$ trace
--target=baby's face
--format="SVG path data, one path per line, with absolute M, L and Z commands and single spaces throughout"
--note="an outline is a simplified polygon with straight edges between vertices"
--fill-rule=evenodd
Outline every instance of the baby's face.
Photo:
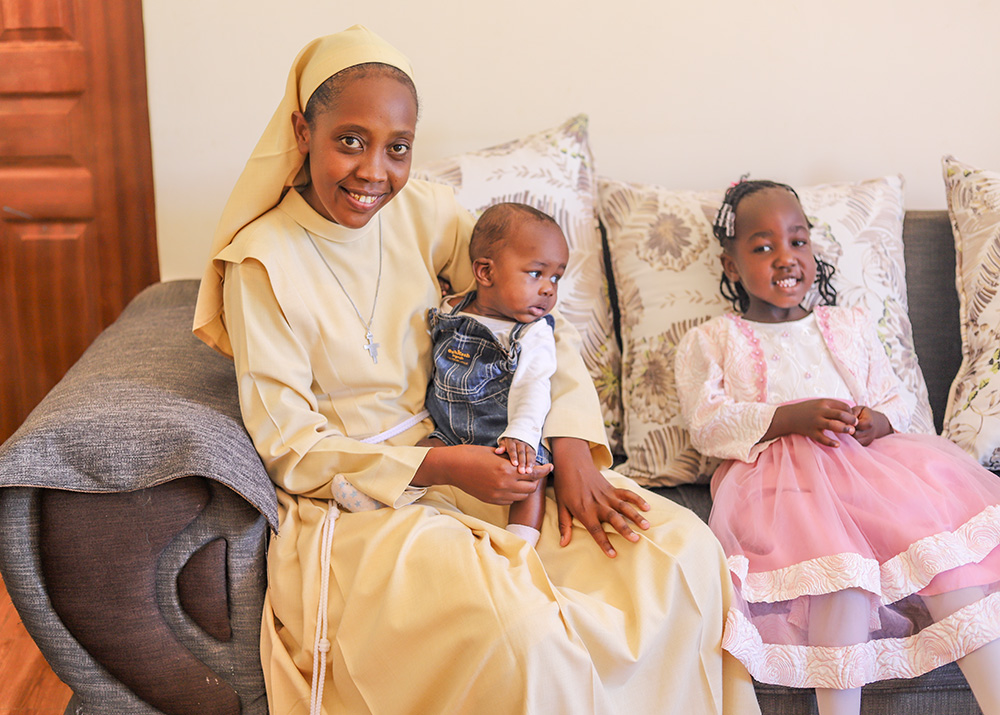
M 507 236 L 493 258 L 486 284 L 480 283 L 477 299 L 478 308 L 484 315 L 527 323 L 537 320 L 550 312 L 556 303 L 558 284 L 566 269 L 569 257 L 568 247 L 562 232 L 556 224 L 528 218 L 513 223 Z

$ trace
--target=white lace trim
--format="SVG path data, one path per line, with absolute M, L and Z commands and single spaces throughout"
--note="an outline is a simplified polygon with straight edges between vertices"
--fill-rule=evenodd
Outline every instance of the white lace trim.
M 741 582 L 741 595 L 748 602 L 776 602 L 790 600 L 801 596 L 828 593 L 851 587 L 861 588 L 878 596 L 883 605 L 891 604 L 926 587 L 936 575 L 960 566 L 979 562 L 1000 544 L 1000 506 L 994 505 L 988 507 L 953 532 L 944 532 L 920 539 L 903 552 L 879 566 L 876 560 L 851 552 L 813 559 L 772 571 L 749 573 L 749 561 L 745 556 L 735 555 L 728 558 L 729 569 Z
M 1000 634 L 1000 592 L 994 593 L 909 637 L 875 640 L 850 646 L 832 647 L 768 644 L 763 642 L 758 631 L 740 610 L 732 607 L 728 614 L 722 646 L 743 663 L 754 678 L 762 682 L 800 688 L 827 688 L 846 689 L 858 687 L 874 681 L 892 678 L 912 678 L 958 659 L 996 639 Z

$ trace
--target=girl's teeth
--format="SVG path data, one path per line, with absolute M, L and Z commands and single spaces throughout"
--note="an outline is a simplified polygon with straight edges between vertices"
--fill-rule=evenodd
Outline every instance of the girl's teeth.
M 792 278 L 788 278 L 777 281 L 777 285 L 781 287 L 788 288 L 792 287 L 797 283 L 796 279 Z
M 376 200 L 378 196 L 365 196 L 349 192 L 352 197 L 356 200 L 361 203 L 368 204 L 373 204 Z

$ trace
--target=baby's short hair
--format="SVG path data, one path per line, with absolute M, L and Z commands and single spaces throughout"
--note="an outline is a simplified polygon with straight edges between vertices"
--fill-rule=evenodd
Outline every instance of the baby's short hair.
M 524 203 L 507 202 L 493 205 L 486 209 L 475 224 L 470 240 L 469 253 L 472 261 L 485 257 L 492 257 L 504 242 L 513 223 L 518 220 L 532 220 L 550 223 L 558 228 L 557 222 L 548 214 Z

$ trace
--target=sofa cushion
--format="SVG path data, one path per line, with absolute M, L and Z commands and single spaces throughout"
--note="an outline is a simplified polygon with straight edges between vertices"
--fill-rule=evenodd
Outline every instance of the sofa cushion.
M 622 389 L 625 461 L 618 469 L 645 485 L 669 485 L 706 479 L 716 465 L 693 450 L 680 417 L 673 372 L 674 349 L 686 330 L 725 311 L 729 307 L 719 291 L 721 249 L 712 235 L 711 224 L 722 198 L 722 191 L 676 191 L 657 186 L 625 183 L 598 177 L 599 211 L 606 227 L 622 335 Z M 834 281 L 840 305 L 864 305 L 876 320 L 879 335 L 904 388 L 917 399 L 911 431 L 934 432 L 925 383 L 917 363 L 907 311 L 902 234 L 902 179 L 886 177 L 868 181 L 822 185 L 798 190 L 805 210 L 814 225 L 813 240 L 818 255 L 838 268 Z
M 620 353 L 613 331 L 605 276 L 601 241 L 596 222 L 594 168 L 588 141 L 588 120 L 586 115 L 579 115 L 554 128 L 536 133 L 497 146 L 428 163 L 413 172 L 415 177 L 452 185 L 459 203 L 477 215 L 493 204 L 510 201 L 528 204 L 551 215 L 563 230 L 570 248 L 570 265 L 560 283 L 558 309 L 580 332 L 583 342 L 583 358 L 598 389 L 612 452 L 619 449 L 621 412 L 619 378 Z
M 956 261 L 956 284 L 959 297 L 962 346 L 962 362 L 951 388 L 944 420 L 943 434 L 967 451 L 986 467 L 995 470 L 1000 469 L 1000 173 L 979 169 L 948 156 L 942 159 L 948 209 L 954 232 Z

